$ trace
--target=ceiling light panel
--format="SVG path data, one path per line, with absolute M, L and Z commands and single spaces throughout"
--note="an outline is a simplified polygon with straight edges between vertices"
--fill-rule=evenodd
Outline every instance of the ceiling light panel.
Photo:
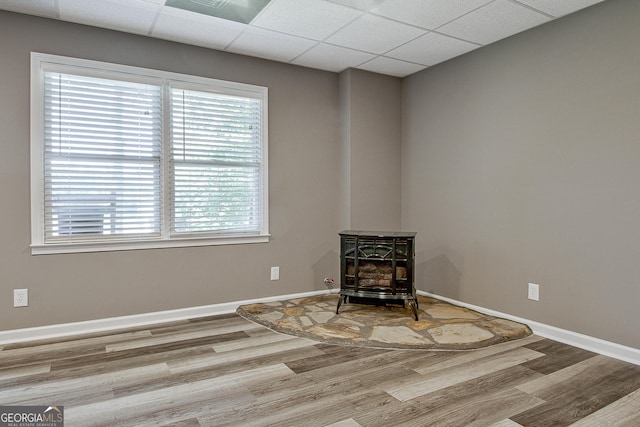
M 272 0 L 271 4 L 255 20 L 252 25 L 302 37 L 318 40 L 323 40 L 362 14 L 362 12 L 325 1 L 311 0 Z
M 476 43 L 486 45 L 549 21 L 551 18 L 530 9 L 505 0 L 496 0 L 439 28 L 439 32 Z
M 387 17 L 424 28 L 429 29 L 435 29 L 444 24 L 454 19 L 488 3 L 493 0 L 387 0 L 379 6 L 373 9 L 372 13 Z
M 268 4 L 270 0 L 166 0 L 166 6 L 172 7 L 219 18 L 247 24 L 251 22 L 260 11 Z

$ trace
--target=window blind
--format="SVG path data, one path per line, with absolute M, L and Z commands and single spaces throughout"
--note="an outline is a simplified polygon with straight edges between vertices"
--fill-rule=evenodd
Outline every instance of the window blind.
M 172 208 L 171 229 L 173 234 L 214 233 L 257 233 L 263 228 L 263 202 L 261 122 L 262 100 L 257 98 L 239 97 L 201 91 L 171 88 L 172 124 L 170 167 L 173 184 L 171 194 Z
M 235 244 L 268 242 L 268 93 L 265 87 L 156 70 L 36 53 L 32 53 L 31 106 L 31 178 L 32 254 L 69 253 Z
M 161 226 L 161 87 L 152 85 L 44 71 L 44 242 L 104 239 L 140 235 L 159 235 Z

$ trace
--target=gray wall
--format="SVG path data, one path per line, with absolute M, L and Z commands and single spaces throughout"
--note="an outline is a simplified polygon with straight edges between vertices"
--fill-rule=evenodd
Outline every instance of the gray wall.
M 417 287 L 424 290 L 640 349 L 640 222 L 640 3 L 636 0 L 610 0 L 411 76 L 403 81 L 402 172 L 402 228 L 418 231 Z M 527 282 L 540 283 L 540 302 L 527 301 Z
M 396 228 L 400 221 L 400 79 L 361 71 L 348 72 L 346 91 L 337 74 L 84 26 L 0 11 L 0 199 L 0 329 L 4 330 L 103 318 L 325 289 L 323 278 L 339 276 L 338 232 L 350 226 Z M 30 256 L 29 97 L 30 51 L 70 56 L 171 71 L 265 86 L 269 88 L 270 243 L 263 244 L 58 255 Z M 367 217 L 372 190 L 366 182 L 369 177 L 380 179 L 387 203 Z M 12 289 L 29 288 L 29 308 L 12 308 Z M 280 266 L 280 281 L 270 281 L 270 266 Z M 372 175 L 371 164 L 380 170 Z M 351 182 L 358 186 L 351 192 Z
M 0 232 L 0 330 L 110 317 L 324 289 L 322 279 L 327 276 L 337 277 L 339 269 L 338 251 L 340 226 L 335 208 L 337 204 L 339 142 L 338 123 L 338 74 L 297 67 L 127 34 L 0 11 Z M 30 255 L 29 94 L 30 51 L 71 56 L 165 70 L 267 86 L 269 91 L 270 226 L 273 239 L 267 244 L 34 256 Z M 26 308 L 12 308 L 13 288 L 29 288 L 30 305 Z M 270 281 L 270 266 L 280 266 L 280 281 Z
M 401 79 L 356 69 L 349 69 L 339 74 L 340 99 L 342 103 L 341 113 L 343 156 L 340 161 L 343 168 L 343 176 L 348 184 L 345 188 L 346 194 L 342 195 L 346 228 L 360 230 L 400 230 L 401 193 L 400 189 L 401 137 Z

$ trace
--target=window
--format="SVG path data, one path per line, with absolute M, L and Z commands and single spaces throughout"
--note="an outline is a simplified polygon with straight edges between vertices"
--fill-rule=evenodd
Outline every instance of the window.
M 32 252 L 36 254 L 265 242 L 268 238 L 267 129 L 267 88 L 158 71 L 34 53 L 32 59 Z

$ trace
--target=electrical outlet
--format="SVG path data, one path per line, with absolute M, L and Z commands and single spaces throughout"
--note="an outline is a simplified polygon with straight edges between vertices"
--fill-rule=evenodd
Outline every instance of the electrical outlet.
M 528 286 L 528 299 L 536 301 L 539 301 L 539 284 L 529 283 Z
M 24 307 L 28 306 L 28 289 L 14 289 L 14 307 Z
M 279 280 L 279 266 L 273 266 L 275 267 L 271 267 L 271 280 L 274 281 Z

